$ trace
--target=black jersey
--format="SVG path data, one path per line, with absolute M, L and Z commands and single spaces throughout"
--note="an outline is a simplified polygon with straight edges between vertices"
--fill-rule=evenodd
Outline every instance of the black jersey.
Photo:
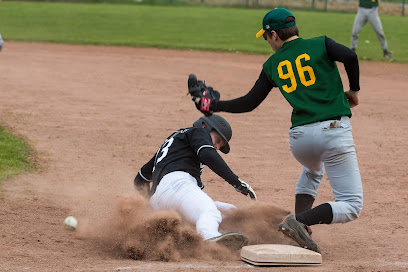
M 219 176 L 235 187 L 240 185 L 238 178 L 228 166 L 213 146 L 212 140 L 208 129 L 194 127 L 178 129 L 164 141 L 156 153 L 149 162 L 144 165 L 139 172 L 143 179 L 153 181 L 151 192 L 153 194 L 163 176 L 174 171 L 181 171 L 189 173 L 197 180 L 197 184 L 200 188 L 204 188 L 200 176 L 205 164 Z
M 193 127 L 189 128 L 181 129 L 175 132 L 164 141 L 156 153 L 153 171 L 153 179 L 154 183 L 158 183 L 165 174 L 176 171 L 184 171 L 196 178 L 199 187 L 203 187 L 203 185 L 200 178 L 201 172 L 204 166 L 200 161 L 198 154 L 201 148 L 214 148 L 212 142 L 211 136 L 206 129 Z
M 204 164 L 202 164 L 198 155 L 199 151 L 203 148 L 209 148 L 214 149 L 211 137 L 207 130 L 203 128 L 190 127 L 177 130 L 168 137 L 161 145 L 152 160 L 142 168 L 142 172 L 150 172 L 151 170 L 153 183 L 152 189 L 154 192 L 158 184 L 164 175 L 176 171 L 183 171 L 188 173 L 194 177 L 197 181 L 197 185 L 202 189 L 204 186 L 200 178 L 200 177 Z

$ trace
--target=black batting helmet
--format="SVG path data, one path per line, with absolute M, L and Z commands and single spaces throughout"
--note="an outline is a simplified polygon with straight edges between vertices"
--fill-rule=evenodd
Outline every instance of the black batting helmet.
M 212 116 L 203 116 L 198 119 L 193 125 L 193 127 L 202 127 L 202 124 L 205 123 L 207 127 L 206 128 L 210 131 L 213 129 L 217 131 L 225 141 L 226 143 L 222 148 L 221 146 L 220 151 L 226 154 L 230 152 L 229 140 L 231 139 L 232 135 L 232 130 L 230 124 L 222 117 L 218 115 L 214 114 L 210 115 Z

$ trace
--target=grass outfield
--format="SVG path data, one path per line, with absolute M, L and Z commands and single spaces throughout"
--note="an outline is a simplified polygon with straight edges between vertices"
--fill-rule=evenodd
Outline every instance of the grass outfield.
M 3 181 L 15 175 L 32 169 L 30 162 L 29 157 L 31 153 L 31 149 L 29 145 L 21 139 L 15 137 L 9 133 L 5 131 L 3 127 L 0 127 L 0 185 L 1 187 Z M 2 198 L 2 191 L 0 186 L 0 199 Z
M 0 3 L 0 31 L 4 40 L 49 42 L 79 44 L 121 45 L 125 46 L 209 50 L 265 54 L 269 54 L 273 51 L 265 41 L 255 38 L 255 34 L 261 27 L 261 20 L 267 10 L 233 9 L 222 8 L 127 5 L 18 2 L 6 2 Z M 306 38 L 315 36 L 326 35 L 349 47 L 352 26 L 355 14 L 302 11 L 294 11 L 302 37 Z M 408 62 L 408 36 L 406 32 L 408 28 L 408 18 L 399 16 L 381 16 L 389 47 L 398 62 Z M 383 60 L 380 45 L 370 25 L 366 25 L 360 35 L 359 45 L 357 53 L 361 59 L 374 60 Z M 5 51 L 8 44 L 4 44 Z

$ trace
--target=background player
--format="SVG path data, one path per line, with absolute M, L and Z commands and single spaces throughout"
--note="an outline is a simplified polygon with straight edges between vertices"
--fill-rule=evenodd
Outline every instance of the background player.
M 1 34 L 0 35 L 0 52 L 2 50 L 3 44 L 3 40 Z
M 378 38 L 382 49 L 384 57 L 387 58 L 392 59 L 392 54 L 388 51 L 387 47 L 387 43 L 380 18 L 378 12 L 378 0 L 359 0 L 359 8 L 356 16 L 354 21 L 351 38 L 351 50 L 356 51 L 358 39 L 360 33 L 364 25 L 368 22 L 370 23 Z
M 206 240 L 218 242 L 230 248 L 239 249 L 249 241 L 245 235 L 233 232 L 224 234 L 219 233 L 218 228 L 222 220 L 221 211 L 236 208 L 231 204 L 220 202 L 215 202 L 203 191 L 204 185 L 200 178 L 202 168 L 206 165 L 235 188 L 237 191 L 256 199 L 255 193 L 251 187 L 234 174 L 216 150 L 226 153 L 230 151 L 229 141 L 232 136 L 232 131 L 228 122 L 218 115 L 200 117 L 191 127 L 179 129 L 169 136 L 162 144 L 151 160 L 142 167 L 135 178 L 134 183 L 139 191 L 151 196 L 150 203 L 155 210 L 176 210 L 191 223 L 195 225 L 198 233 Z M 152 188 L 149 187 L 152 180 Z
M 295 189 L 295 215 L 291 214 L 280 224 L 279 229 L 287 236 L 293 239 L 302 246 L 318 252 L 321 250 L 307 232 L 308 226 L 318 224 L 344 223 L 355 219 L 360 216 L 363 200 L 363 191 L 350 123 L 351 112 L 350 108 L 358 105 L 359 77 L 359 68 L 357 55 L 350 49 L 325 36 L 308 39 L 299 38 L 299 32 L 293 15 L 286 9 L 279 8 L 270 11 L 263 17 L 263 27 L 255 36 L 264 38 L 276 53 L 265 62 L 259 77 L 252 89 L 244 96 L 228 101 L 220 101 L 209 98 L 207 89 L 201 97 L 196 96 L 194 88 L 189 89 L 197 108 L 208 113 L 219 111 L 239 113 L 252 111 L 264 100 L 273 87 L 278 87 L 285 98 L 293 108 L 289 133 L 290 139 L 289 143 L 293 156 L 304 166 Z M 311 209 L 324 173 L 325 168 L 336 201 L 325 203 Z M 342 83 L 335 61 L 343 62 L 349 79 L 350 91 L 344 92 Z

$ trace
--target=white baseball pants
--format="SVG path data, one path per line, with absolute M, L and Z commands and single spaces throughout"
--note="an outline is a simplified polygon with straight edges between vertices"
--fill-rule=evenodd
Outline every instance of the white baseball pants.
M 222 202 L 215 202 L 197 186 L 197 182 L 195 178 L 186 172 L 176 171 L 177 172 L 172 172 L 164 176 L 157 187 L 156 191 L 152 196 L 150 200 L 151 206 L 156 210 L 174 210 L 181 214 L 187 221 L 196 226 L 196 230 L 203 238 L 205 240 L 222 235 L 218 230 L 222 219 L 222 212 L 226 212 L 232 209 L 237 209 L 234 205 Z

